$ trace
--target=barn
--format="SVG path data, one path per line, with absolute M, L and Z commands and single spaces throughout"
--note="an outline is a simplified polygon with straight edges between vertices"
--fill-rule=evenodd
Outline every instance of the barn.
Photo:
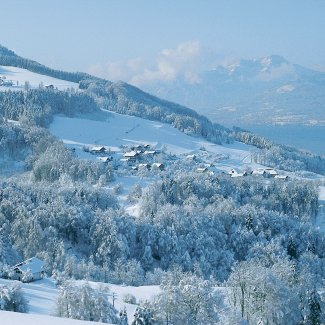
M 36 257 L 33 257 L 23 262 L 19 263 L 12 267 L 13 275 L 10 277 L 14 280 L 17 280 L 25 282 L 30 282 L 41 279 L 43 276 L 44 272 L 43 267 L 44 269 L 44 262 Z

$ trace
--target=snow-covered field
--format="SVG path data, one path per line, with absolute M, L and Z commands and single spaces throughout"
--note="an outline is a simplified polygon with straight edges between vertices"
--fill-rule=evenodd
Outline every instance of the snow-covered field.
M 72 88 L 78 89 L 78 83 L 75 83 L 67 81 L 54 78 L 48 76 L 35 73 L 28 70 L 15 67 L 4 66 L 0 66 L 0 77 L 5 77 L 7 81 L 11 80 L 13 82 L 13 86 L 9 87 L 0 85 L 0 91 L 9 90 L 7 89 L 14 90 L 19 90 L 23 89 L 27 80 L 32 88 L 38 88 L 42 82 L 44 86 L 48 85 L 52 85 L 60 90 L 63 90 L 68 88 Z
M 61 318 L 50 316 L 30 314 L 16 313 L 12 312 L 0 311 L 0 324 L 3 325 L 23 325 L 21 324 L 28 325 L 88 325 L 102 324 L 104 323 L 85 321 L 75 320 L 71 319 Z
M 168 124 L 159 122 L 146 120 L 141 118 L 103 111 L 96 116 L 89 116 L 85 115 L 78 118 L 70 118 L 63 116 L 56 116 L 50 127 L 50 132 L 62 140 L 65 144 L 76 149 L 78 156 L 82 158 L 90 158 L 89 155 L 83 152 L 83 147 L 97 145 L 110 147 L 112 151 L 121 152 L 121 145 L 127 145 L 148 144 L 158 149 L 166 148 L 167 152 L 176 155 L 192 154 L 199 152 L 203 147 L 207 153 L 227 156 L 228 158 L 225 162 L 220 164 L 220 168 L 228 170 L 235 166 L 239 166 L 251 165 L 251 152 L 257 149 L 238 142 L 233 144 L 224 146 L 215 144 L 198 137 L 194 137 L 187 135 Z
M 21 284 L 25 297 L 28 301 L 29 310 L 28 314 L 24 314 L 0 311 L 0 325 L 17 325 L 23 323 L 27 325 L 44 325 L 42 324 L 51 325 L 68 325 L 99 324 L 99 323 L 79 321 L 53 317 L 55 313 L 55 309 L 58 292 L 54 279 L 43 279 L 30 283 L 21 283 Z M 129 320 L 132 320 L 137 305 L 126 303 L 122 300 L 126 294 L 132 294 L 136 299 L 137 303 L 143 301 L 150 300 L 152 296 L 158 294 L 160 290 L 158 286 L 144 286 L 136 287 L 93 282 L 88 282 L 92 288 L 97 289 L 100 287 L 104 288 L 108 288 L 110 293 L 114 293 L 115 299 L 115 308 L 119 311 L 125 308 L 127 312 Z M 10 285 L 14 281 L 8 280 L 0 279 L 0 285 Z M 76 281 L 75 285 L 82 285 L 86 281 Z M 111 304 L 112 302 L 111 297 L 109 297 Z

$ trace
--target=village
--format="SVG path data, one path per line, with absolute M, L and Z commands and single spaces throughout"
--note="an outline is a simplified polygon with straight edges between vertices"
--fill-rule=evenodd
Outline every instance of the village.
M 5 77 L 7 76 L 0 76 L 0 86 L 9 87 L 15 86 L 13 85 L 16 84 L 18 87 L 19 82 L 18 84 L 18 81 L 15 83 L 14 82 L 13 80 L 10 80 Z
M 137 144 L 132 146 L 122 145 L 122 152 L 117 152 L 106 146 L 96 146 L 84 147 L 84 151 L 94 156 L 98 160 L 104 164 L 114 164 L 115 168 L 134 175 L 135 172 L 148 171 L 162 172 L 166 171 L 173 166 L 175 160 L 179 163 L 178 159 L 174 156 L 166 154 L 164 150 L 160 150 L 149 144 Z M 233 168 L 227 172 L 217 169 L 217 162 L 228 158 L 224 156 L 217 157 L 214 162 L 209 163 L 202 159 L 199 154 L 185 154 L 179 158 L 182 159 L 183 167 L 199 174 L 205 174 L 209 175 L 220 174 L 233 178 L 248 177 L 248 176 L 257 177 L 262 177 L 266 179 L 276 179 L 285 181 L 289 180 L 289 176 L 278 173 L 275 169 L 267 167 L 263 168 L 257 168 L 252 170 L 242 171 Z M 10 268 L 4 277 L 26 283 L 36 281 L 42 279 L 45 274 L 43 261 L 36 257 L 32 257 L 15 265 Z M 72 151 L 76 150 L 73 147 Z
M 122 152 L 115 151 L 111 148 L 106 146 L 95 146 L 85 147 L 84 151 L 88 152 L 96 157 L 97 159 L 105 164 L 111 163 L 115 170 L 123 170 L 127 172 L 148 171 L 167 171 L 172 168 L 175 161 L 182 160 L 184 168 L 197 173 L 206 173 L 210 175 L 223 174 L 235 178 L 250 176 L 261 177 L 268 179 L 272 178 L 284 181 L 289 180 L 289 176 L 270 167 L 260 167 L 255 169 L 247 168 L 225 170 L 224 168 L 218 168 L 218 163 L 229 159 L 224 155 L 210 155 L 208 158 L 204 149 L 196 154 L 183 154 L 178 157 L 168 154 L 163 149 L 158 149 L 153 145 L 145 144 L 127 145 L 121 145 Z

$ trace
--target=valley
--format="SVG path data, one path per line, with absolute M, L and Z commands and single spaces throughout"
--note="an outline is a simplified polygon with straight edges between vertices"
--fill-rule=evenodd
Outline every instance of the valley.
M 309 316 L 313 311 L 309 301 L 321 302 L 324 273 L 324 211 L 325 161 L 323 157 L 276 144 L 268 139 L 238 128 L 230 129 L 213 122 L 189 108 L 163 100 L 123 82 L 115 83 L 80 73 L 74 74 L 54 70 L 9 54 L 11 62 L 32 66 L 33 70 L 47 71 L 48 76 L 9 65 L 0 70 L 20 82 L 14 86 L 1 86 L 0 99 L 0 175 L 0 308 L 17 312 L 17 306 L 11 304 L 13 295 L 21 299 L 17 305 L 29 312 L 24 316 L 0 310 L 0 316 L 6 325 L 22 322 L 72 325 L 94 320 L 111 324 L 171 323 L 184 324 L 190 319 L 201 319 L 200 324 L 240 324 L 246 318 L 251 318 L 256 325 L 260 319 L 271 319 L 275 323 L 296 324 L 300 319 L 301 307 Z M 43 279 L 34 281 L 32 270 L 22 271 L 21 262 L 35 256 L 45 264 L 41 271 Z M 237 303 L 245 294 L 245 308 L 239 311 Z M 19 282 L 12 281 L 17 273 L 27 283 Z M 22 88 L 26 80 L 30 86 Z M 292 91 L 287 87 L 280 92 Z

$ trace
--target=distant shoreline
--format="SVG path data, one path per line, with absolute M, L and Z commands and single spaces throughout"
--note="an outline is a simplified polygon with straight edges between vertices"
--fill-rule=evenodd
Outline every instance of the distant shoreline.
M 289 125 L 242 125 L 241 127 L 259 135 L 264 136 L 277 143 L 291 146 L 325 156 L 325 126 L 311 126 L 297 125 L 291 124 Z

